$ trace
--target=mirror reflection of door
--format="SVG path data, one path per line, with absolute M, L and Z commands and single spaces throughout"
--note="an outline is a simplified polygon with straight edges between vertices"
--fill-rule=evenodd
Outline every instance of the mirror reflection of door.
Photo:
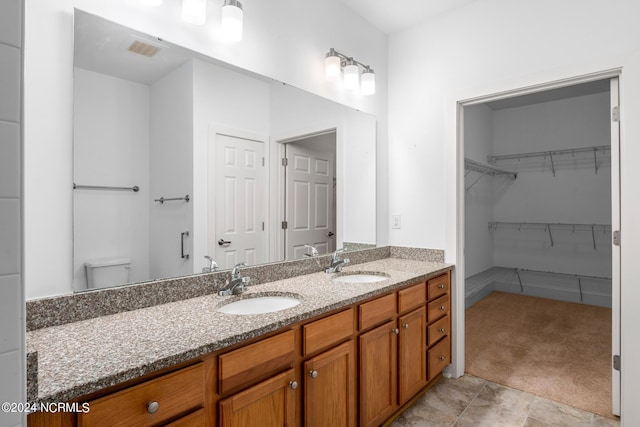
M 215 133 L 214 183 L 215 195 L 213 204 L 208 205 L 215 213 L 215 225 L 209 229 L 208 250 L 222 269 L 230 268 L 241 261 L 251 265 L 267 262 L 266 251 L 265 213 L 266 176 L 264 162 L 264 142 Z M 214 149 L 210 145 L 210 152 Z
M 313 245 L 321 255 L 335 251 L 336 203 L 336 130 L 329 132 L 289 142 L 285 146 L 285 155 L 287 162 L 285 184 L 285 209 L 287 226 L 285 230 L 285 259 L 297 259 L 305 256 L 308 251 L 304 245 Z

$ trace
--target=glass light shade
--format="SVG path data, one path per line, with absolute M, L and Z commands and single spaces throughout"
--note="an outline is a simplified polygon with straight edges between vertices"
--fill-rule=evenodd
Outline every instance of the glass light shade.
M 221 32 L 224 39 L 228 41 L 237 42 L 242 40 L 243 32 L 243 11 L 241 3 L 236 1 L 226 1 L 222 8 L 221 19 Z
M 327 81 L 336 81 L 340 77 L 341 73 L 341 61 L 340 57 L 336 55 L 332 56 L 328 55 L 325 59 L 325 77 Z
M 362 73 L 361 80 L 361 95 L 371 95 L 375 94 L 375 75 L 372 69 L 367 69 Z
M 206 21 L 206 0 L 182 0 L 182 19 L 186 22 L 196 25 L 204 25 Z
M 350 90 L 357 90 L 359 87 L 359 72 L 358 67 L 355 63 L 347 61 L 347 65 L 344 68 L 344 85 L 345 89 Z
M 162 5 L 163 1 L 164 0 L 140 0 L 142 4 L 144 4 L 150 6 L 158 6 Z

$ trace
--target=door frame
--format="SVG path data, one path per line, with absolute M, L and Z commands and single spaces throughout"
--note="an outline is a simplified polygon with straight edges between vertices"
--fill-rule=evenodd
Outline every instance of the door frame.
M 335 240 L 336 248 L 342 247 L 344 236 L 343 230 L 344 224 L 344 214 L 342 210 L 344 203 L 343 169 L 344 161 L 343 124 L 334 122 L 325 122 L 301 128 L 293 129 L 271 137 L 271 162 L 274 166 L 270 172 L 272 181 L 277 184 L 272 196 L 277 196 L 271 204 L 271 229 L 269 235 L 270 248 L 269 250 L 271 261 L 278 261 L 282 260 L 285 249 L 284 233 L 282 233 L 281 224 L 286 215 L 285 196 L 284 190 L 286 181 L 284 169 L 280 163 L 285 154 L 285 144 L 306 138 L 331 132 L 335 132 L 336 146 L 335 171 L 336 181 L 336 201 L 335 205 L 336 215 L 336 221 L 335 225 L 336 233 Z
M 464 107 L 568 86 L 600 80 L 612 79 L 617 78 L 619 86 L 622 79 L 622 67 L 597 72 L 521 87 L 514 88 L 464 99 L 457 99 L 456 104 L 456 229 L 456 267 L 452 276 L 454 315 L 453 321 L 454 339 L 452 347 L 452 365 L 445 373 L 450 376 L 457 377 L 464 375 L 465 369 L 465 221 L 464 140 Z M 619 252 L 617 257 L 612 256 L 612 346 L 613 354 L 620 354 L 620 333 L 621 327 L 620 304 L 620 274 L 621 268 Z M 613 413 L 620 415 L 621 390 L 620 373 L 617 372 L 618 380 L 612 383 Z M 617 184 L 612 182 L 612 189 L 620 189 L 620 162 L 611 160 L 612 176 L 618 176 Z M 620 225 L 620 197 L 612 196 L 612 217 L 617 212 L 617 224 Z M 612 156 L 619 155 L 621 142 L 619 133 L 617 141 L 611 141 L 612 149 Z M 618 265 L 613 265 L 617 258 Z M 616 225 L 612 219 L 612 226 Z M 613 170 L 617 166 L 618 171 Z

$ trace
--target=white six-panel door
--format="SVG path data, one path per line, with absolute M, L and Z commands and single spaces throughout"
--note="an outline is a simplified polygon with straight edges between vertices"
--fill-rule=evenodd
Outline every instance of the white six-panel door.
M 210 254 L 214 253 L 217 264 L 222 268 L 230 268 L 241 261 L 251 265 L 267 262 L 266 251 L 265 213 L 266 182 L 264 160 L 264 142 L 221 134 L 215 134 L 215 154 L 214 167 L 215 195 L 213 203 L 209 203 L 210 211 L 215 211 L 214 230 L 209 229 L 208 249 Z
M 288 163 L 286 174 L 286 208 L 287 228 L 285 232 L 285 259 L 295 259 L 303 257 L 307 251 L 305 245 L 315 246 L 320 254 L 335 251 L 335 151 L 321 148 L 311 143 L 287 143 L 285 150 Z

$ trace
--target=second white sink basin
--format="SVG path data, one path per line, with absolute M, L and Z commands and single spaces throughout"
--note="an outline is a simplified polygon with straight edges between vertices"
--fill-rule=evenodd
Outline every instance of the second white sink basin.
M 299 299 L 287 296 L 260 296 L 256 297 L 243 299 L 223 305 L 216 310 L 224 314 L 249 315 L 269 313 L 279 311 L 296 306 L 301 302 Z
M 351 283 L 349 284 L 358 283 L 373 283 L 383 281 L 388 279 L 390 277 L 387 275 L 382 273 L 378 274 L 374 273 L 357 273 L 355 274 L 350 274 L 339 276 L 334 279 L 334 282 L 345 283 Z

